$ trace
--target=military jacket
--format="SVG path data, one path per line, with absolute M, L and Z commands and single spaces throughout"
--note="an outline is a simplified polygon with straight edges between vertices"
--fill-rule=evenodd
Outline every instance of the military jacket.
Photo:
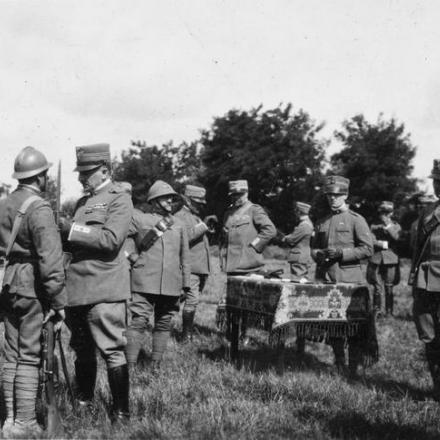
M 421 252 L 426 239 L 428 239 L 427 245 L 417 272 L 417 277 L 415 283 L 415 287 L 432 292 L 440 292 L 440 225 L 437 219 L 440 219 L 440 203 L 438 202 L 430 206 L 426 207 L 420 216 L 417 229 L 413 259 L 416 263 Z M 428 235 L 428 233 L 432 228 L 432 232 Z
M 227 210 L 224 217 L 223 225 L 223 233 L 220 251 L 222 270 L 228 273 L 235 272 L 242 272 L 244 273 L 257 270 L 265 264 L 261 254 L 272 238 L 276 237 L 276 228 L 263 208 L 249 201 L 239 208 L 234 207 Z
M 311 219 L 307 218 L 300 221 L 291 234 L 285 236 L 284 240 L 291 248 L 288 257 L 288 262 L 308 265 L 312 262 L 310 244 L 314 229 Z
M 66 273 L 66 283 L 68 294 L 68 306 L 77 306 L 107 302 L 114 302 L 124 300 L 130 297 L 129 265 L 124 253 L 123 246 L 129 230 L 133 209 L 131 198 L 121 187 L 110 182 L 91 195 L 85 196 L 78 201 L 74 215 L 74 222 L 69 235 L 68 240 L 72 254 L 72 259 Z
M 372 224 L 370 229 L 372 233 L 374 249 L 374 253 L 370 260 L 371 263 L 378 265 L 382 264 L 389 265 L 394 265 L 399 263 L 399 258 L 396 250 L 397 242 L 400 236 L 401 228 L 399 224 L 395 222 L 391 222 L 387 227 L 384 223 Z M 387 241 L 388 249 L 383 249 L 382 243 Z
M 318 250 L 322 250 L 328 248 L 338 248 L 342 249 L 342 257 L 341 261 L 329 263 L 325 262 L 317 263 L 316 276 L 317 280 L 322 281 L 356 283 L 366 282 L 361 269 L 360 261 L 371 256 L 373 252 L 373 242 L 370 230 L 364 218 L 360 215 L 350 210 L 333 212 L 316 223 L 315 234 L 312 240 L 312 257 L 316 260 Z
M 209 243 L 206 235 L 208 228 L 206 224 L 202 222 L 200 218 L 192 213 L 188 207 L 184 206 L 174 215 L 185 225 L 188 237 L 189 247 L 189 254 L 191 269 L 191 273 L 196 274 L 209 274 L 211 269 L 210 260 Z
M 185 226 L 180 222 L 174 220 L 173 225 L 160 236 L 148 250 L 140 250 L 140 244 L 145 234 L 152 229 L 163 216 L 157 213 L 141 213 L 137 211 L 133 217 L 130 229 L 130 234 L 134 239 L 139 253 L 139 257 L 132 267 L 132 277 L 131 288 L 133 292 L 173 296 L 180 296 L 183 288 L 190 288 L 190 272 L 191 274 L 188 240 Z
M 8 292 L 31 298 L 39 298 L 47 306 L 56 310 L 64 307 L 66 302 L 65 281 L 63 262 L 63 255 L 61 241 L 50 205 L 42 199 L 32 202 L 23 218 L 9 258 L 9 263 L 6 269 L 3 284 L 9 286 Z M 4 255 L 9 242 L 14 221 L 18 210 L 26 199 L 33 195 L 40 195 L 39 191 L 29 185 L 19 185 L 17 189 L 5 199 L 0 200 L 0 248 L 3 255 Z

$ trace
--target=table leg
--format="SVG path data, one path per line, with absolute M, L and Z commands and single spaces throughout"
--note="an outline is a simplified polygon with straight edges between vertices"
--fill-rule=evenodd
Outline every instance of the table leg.
M 240 319 L 239 315 L 233 314 L 231 318 L 230 332 L 230 357 L 232 361 L 236 361 L 238 359 L 239 351 L 240 324 Z

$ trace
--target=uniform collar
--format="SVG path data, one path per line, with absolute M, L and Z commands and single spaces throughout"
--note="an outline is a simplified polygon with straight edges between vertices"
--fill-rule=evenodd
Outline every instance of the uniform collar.
M 338 214 L 348 211 L 349 208 L 348 205 L 344 205 L 344 206 L 340 208 L 335 210 L 331 210 L 332 214 Z
M 42 193 L 40 190 L 35 187 L 31 185 L 23 184 L 19 184 L 17 188 L 18 189 L 23 189 L 31 192 L 37 195 L 41 195 Z

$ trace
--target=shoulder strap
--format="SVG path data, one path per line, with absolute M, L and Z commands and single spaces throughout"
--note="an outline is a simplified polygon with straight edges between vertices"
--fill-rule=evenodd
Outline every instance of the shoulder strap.
M 24 215 L 31 204 L 36 201 L 41 199 L 41 197 L 37 195 L 32 195 L 24 201 L 18 210 L 13 225 L 9 242 L 6 251 L 5 255 L 6 259 L 7 259 L 11 251 L 17 235 Z

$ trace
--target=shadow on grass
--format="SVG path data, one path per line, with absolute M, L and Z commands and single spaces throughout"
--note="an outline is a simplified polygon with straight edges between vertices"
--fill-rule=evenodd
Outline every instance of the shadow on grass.
M 417 439 L 432 440 L 436 440 L 440 439 L 440 434 L 436 432 L 430 431 L 414 425 L 397 424 L 392 422 L 371 422 L 361 415 L 356 413 L 339 413 L 328 421 L 328 427 L 332 437 L 340 439 L 377 439 L 386 440 L 391 439 L 412 440 Z
M 213 349 L 205 348 L 199 348 L 198 353 L 213 361 L 228 361 L 235 365 L 238 369 L 244 368 L 256 373 L 270 370 L 274 370 L 277 374 L 283 374 L 286 370 L 297 371 L 313 371 L 317 373 L 330 372 L 334 369 L 325 362 L 321 362 L 318 358 L 313 355 L 308 353 L 298 354 L 295 349 L 286 348 L 283 350 L 279 350 L 266 345 L 257 347 L 242 348 L 237 359 L 231 360 L 228 345 L 225 343 Z
M 406 396 L 415 401 L 424 401 L 431 397 L 431 393 L 415 387 L 407 383 L 384 378 L 385 377 L 374 376 L 372 377 L 364 378 L 361 383 L 365 384 L 368 388 L 375 388 L 387 394 L 391 399 L 396 400 L 400 400 Z

